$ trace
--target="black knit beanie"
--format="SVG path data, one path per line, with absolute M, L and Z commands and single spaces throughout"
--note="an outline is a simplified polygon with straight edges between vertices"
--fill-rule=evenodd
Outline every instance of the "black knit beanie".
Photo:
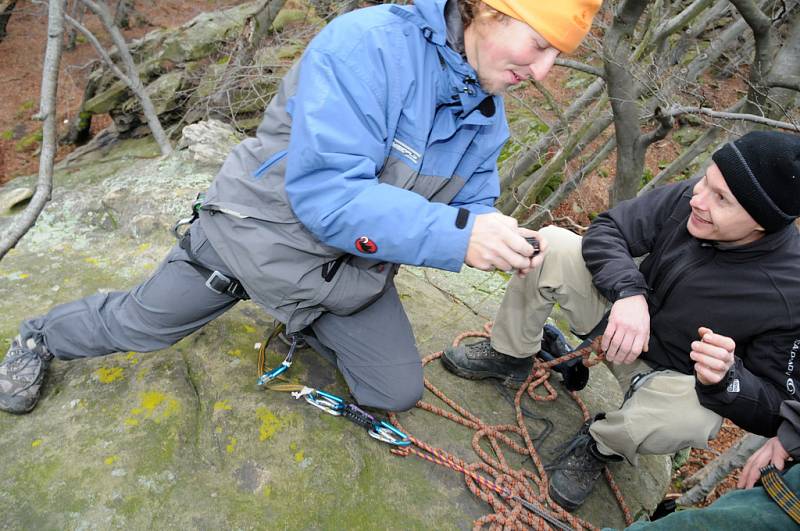
M 789 224 L 800 215 L 800 136 L 786 133 L 757 131 L 748 133 L 737 140 L 726 144 L 712 155 L 733 195 L 754 220 L 768 232 L 774 232 Z

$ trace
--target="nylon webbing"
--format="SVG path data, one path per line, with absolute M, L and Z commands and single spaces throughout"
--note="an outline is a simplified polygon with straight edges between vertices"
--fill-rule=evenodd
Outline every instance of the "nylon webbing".
M 771 464 L 761 469 L 761 480 L 765 490 L 768 494 L 796 523 L 800 524 L 800 500 L 795 493 L 790 490 L 783 479 L 778 472 L 774 465 Z

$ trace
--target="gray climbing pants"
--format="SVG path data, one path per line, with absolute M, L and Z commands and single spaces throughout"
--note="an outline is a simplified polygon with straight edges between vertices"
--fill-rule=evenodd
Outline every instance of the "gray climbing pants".
M 47 314 L 23 322 L 19 330 L 23 339 L 31 337 L 43 342 L 55 357 L 64 360 L 101 356 L 124 351 L 149 352 L 168 347 L 218 317 L 237 303 L 239 299 L 212 291 L 205 284 L 207 277 L 194 268 L 186 251 L 176 245 L 152 276 L 130 291 L 99 293 L 55 307 Z M 409 410 L 421 397 L 423 389 L 422 367 L 412 330 L 395 288 L 392 284 L 379 299 L 359 312 L 346 316 L 325 313 L 313 323 L 307 332 L 309 344 L 329 359 L 333 359 L 346 380 L 353 396 L 360 405 L 395 411 Z M 227 267 L 212 247 L 198 222 L 190 227 L 192 252 L 198 264 L 231 277 Z

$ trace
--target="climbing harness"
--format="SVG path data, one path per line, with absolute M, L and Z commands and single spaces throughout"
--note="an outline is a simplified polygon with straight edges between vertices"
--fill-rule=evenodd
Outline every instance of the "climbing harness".
M 407 435 L 387 422 L 377 419 L 353 403 L 347 402 L 342 398 L 327 392 L 303 386 L 299 391 L 292 392 L 291 395 L 296 399 L 304 398 L 310 404 L 329 414 L 336 416 L 341 416 L 368 430 L 369 435 L 377 440 L 395 446 L 401 447 L 410 445 L 410 441 Z
M 205 194 L 201 192 L 196 197 L 192 204 L 192 211 L 191 216 L 181 219 L 174 225 L 171 231 L 189 258 L 186 262 L 201 275 L 206 278 L 205 286 L 210 290 L 218 294 L 224 294 L 237 299 L 246 300 L 250 298 L 244 287 L 238 279 L 228 276 L 217 270 L 213 270 L 201 264 L 192 250 L 190 226 L 197 220 L 205 198 Z M 181 227 L 187 228 L 181 232 Z
M 345 418 L 366 429 L 369 435 L 375 439 L 394 446 L 402 447 L 410 444 L 409 438 L 401 430 L 382 420 L 376 418 L 353 403 L 347 402 L 342 398 L 327 392 L 302 385 L 289 383 L 285 384 L 271 383 L 291 367 L 294 354 L 301 340 L 297 334 L 290 334 L 288 338 L 290 342 L 289 350 L 284 360 L 280 365 L 273 369 L 266 369 L 266 352 L 269 344 L 285 330 L 284 324 L 278 324 L 267 339 L 259 346 L 258 367 L 258 386 L 265 386 L 270 383 L 269 389 L 276 391 L 290 391 L 292 396 L 296 399 L 304 398 L 311 405 L 331 415 Z

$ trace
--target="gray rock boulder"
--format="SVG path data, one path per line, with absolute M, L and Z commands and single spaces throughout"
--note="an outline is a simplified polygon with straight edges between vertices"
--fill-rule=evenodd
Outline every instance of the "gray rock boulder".
M 256 387 L 256 345 L 271 328 L 272 319 L 248 301 L 168 350 L 154 353 L 125 352 L 105 357 L 68 362 L 54 360 L 39 407 L 25 417 L 0 414 L 0 512 L 5 529 L 111 529 L 115 528 L 206 529 L 404 529 L 413 528 L 466 529 L 489 508 L 466 489 L 461 475 L 414 457 L 397 457 L 355 425 L 322 412 L 286 394 Z M 224 154 L 224 145 L 198 151 L 208 136 L 187 131 L 185 149 L 165 158 L 147 158 L 158 149 L 135 140 L 117 143 L 101 158 L 61 168 L 52 200 L 33 229 L 0 265 L 0 345 L 8 346 L 21 319 L 47 311 L 53 305 L 102 290 L 125 289 L 146 278 L 174 242 L 165 227 L 185 214 L 197 191 L 205 189 L 214 173 L 205 154 L 196 160 L 198 152 Z M 464 330 L 480 328 L 496 311 L 506 279 L 501 275 L 467 270 L 461 275 L 404 267 L 396 281 L 423 354 L 440 350 Z M 493 383 L 458 380 L 435 362 L 426 371 L 427 377 L 452 398 L 488 423 L 513 423 L 513 410 Z M 621 463 L 612 468 L 635 515 L 653 509 L 664 493 L 670 473 L 669 459 L 648 457 L 636 468 Z M 475 462 L 470 430 L 417 409 L 400 415 L 401 421 L 412 435 Z M 576 405 L 562 390 L 556 402 L 526 402 L 526 407 L 552 421 L 552 432 L 540 445 L 545 462 L 555 446 L 570 437 L 583 420 Z M 347 397 L 347 389 L 334 367 L 305 348 L 288 374 L 290 379 Z M 596 367 L 582 396 L 592 412 L 612 408 L 621 402 L 621 391 L 605 367 Z M 579 515 L 599 526 L 622 526 L 622 516 L 607 485 L 601 483 Z M 200 127 L 217 138 L 235 141 L 218 123 Z M 545 428 L 544 421 L 528 420 L 529 429 L 536 435 Z M 24 179 L 8 184 L 7 189 L 21 188 L 34 180 Z M 279 354 L 270 352 L 269 364 L 279 364 Z M 509 459 L 520 466 L 532 466 L 517 456 Z M 12 218 L 0 218 L 1 229 Z M 438 403 L 428 392 L 424 400 Z

